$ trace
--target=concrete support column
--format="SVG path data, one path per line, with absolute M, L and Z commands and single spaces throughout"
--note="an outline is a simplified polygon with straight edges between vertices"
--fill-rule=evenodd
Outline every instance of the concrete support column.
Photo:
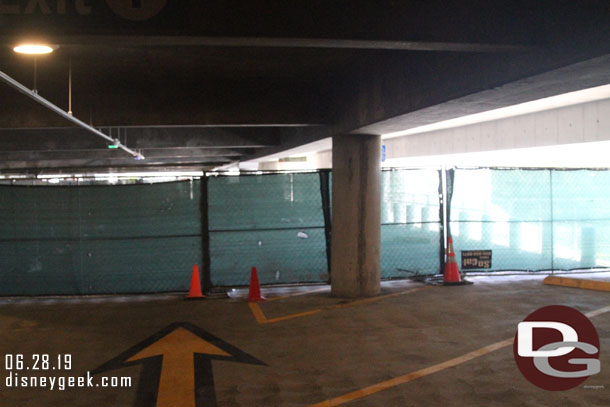
M 341 135 L 333 137 L 332 205 L 332 228 L 331 287 L 333 295 L 352 298 L 377 295 L 380 290 L 380 277 L 381 229 L 380 216 L 381 192 L 380 188 L 381 180 L 380 158 L 381 140 L 380 135 Z

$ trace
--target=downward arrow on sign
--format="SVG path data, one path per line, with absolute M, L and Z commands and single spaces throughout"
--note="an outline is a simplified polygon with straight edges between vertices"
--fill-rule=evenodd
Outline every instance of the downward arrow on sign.
M 253 364 L 264 365 L 264 363 L 201 329 L 189 323 L 174 323 L 116 357 L 93 371 L 94 375 L 107 371 L 140 363 L 144 365 L 140 380 L 136 407 L 175 407 L 203 407 L 216 406 L 213 375 L 211 360 L 222 360 Z

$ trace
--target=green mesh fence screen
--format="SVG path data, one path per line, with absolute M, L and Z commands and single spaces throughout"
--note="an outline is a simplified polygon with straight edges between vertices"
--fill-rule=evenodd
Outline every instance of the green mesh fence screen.
M 200 181 L 148 185 L 59 187 L 0 187 L 0 295 L 84 294 L 105 293 L 130 293 L 187 290 L 189 284 L 192 265 L 201 261 Z
M 492 270 L 538 270 L 607 267 L 610 259 L 610 248 L 607 243 L 610 236 L 610 209 L 607 204 L 610 193 L 610 173 L 606 171 L 578 170 L 514 170 L 484 169 L 468 170 L 463 169 L 455 171 L 450 213 L 450 228 L 458 258 L 461 250 L 492 250 Z
M 260 284 L 328 281 L 326 245 L 319 176 L 318 172 L 234 177 L 230 176 L 209 177 L 208 192 L 211 275 L 212 284 L 218 286 L 236 286 L 249 284 L 251 266 L 257 266 Z
M 587 170 L 569 171 L 551 171 L 553 226 L 553 268 L 562 269 L 603 267 L 610 267 L 610 172 Z
M 261 283 L 319 282 L 328 281 L 328 270 L 319 174 L 281 174 L 233 177 L 213 177 L 209 179 L 209 210 L 211 275 L 212 285 L 248 285 L 250 266 L 257 266 Z M 382 278 L 404 277 L 415 274 L 433 274 L 439 271 L 440 224 L 439 207 L 439 172 L 425 170 L 399 170 L 382 172 Z
M 201 181 L 146 185 L 59 187 L 0 186 L 0 295 L 80 294 L 179 291 L 188 290 L 191 265 L 202 264 Z M 610 172 L 589 170 L 459 169 L 448 174 L 450 228 L 458 258 L 463 250 L 492 250 L 491 270 L 535 270 L 610 267 Z M 327 243 L 325 216 L 329 212 L 327 195 L 331 189 L 326 173 L 295 173 L 252 176 L 217 176 L 208 178 L 208 213 L 211 284 L 217 286 L 248 285 L 251 266 L 257 266 L 262 284 L 300 282 L 324 282 L 328 280 Z M 392 170 L 382 172 L 382 278 L 406 277 L 415 274 L 433 274 L 440 271 L 440 236 L 442 232 L 439 198 L 439 172 L 432 170 Z
M 393 170 L 382 172 L 381 242 L 382 256 L 381 262 L 382 278 L 391 278 L 411 276 L 415 274 L 434 274 L 440 272 L 440 229 L 441 223 L 440 214 L 439 191 L 440 176 L 438 171 L 430 170 Z

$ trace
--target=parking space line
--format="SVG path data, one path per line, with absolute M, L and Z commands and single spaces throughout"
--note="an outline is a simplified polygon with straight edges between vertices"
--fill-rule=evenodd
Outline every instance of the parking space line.
M 417 379 L 464 363 L 495 351 L 504 348 L 513 344 L 514 338 L 511 337 L 468 353 L 453 359 L 388 380 L 318 403 L 309 407 L 330 407 L 337 406 L 366 397 L 367 396 Z M 584 314 L 588 317 L 591 318 L 610 311 L 610 305 Z
M 249 302 L 248 304 L 254 316 L 258 323 L 267 323 L 267 319 L 258 304 L 258 303 L 253 302 Z
M 382 382 L 343 395 L 332 399 L 315 404 L 309 407 L 329 407 L 336 406 L 359 399 L 364 397 L 414 380 L 466 362 L 510 345 L 512 344 L 513 338 L 510 338 L 487 346 L 445 362 L 422 369 Z
M 286 320 L 313 315 L 322 312 L 322 309 L 313 309 L 315 310 L 311 310 L 299 313 L 287 315 L 285 316 L 269 319 L 265 322 L 270 323 L 274 323 Z
M 261 324 L 268 324 L 317 314 L 323 311 L 338 309 L 376 302 L 380 300 L 412 293 L 429 287 L 428 285 L 411 289 L 401 292 L 351 301 L 346 303 L 332 305 L 306 311 L 274 318 L 267 318 L 258 303 L 252 302 L 248 303 L 249 306 L 257 322 Z
M 600 315 L 607 312 L 610 312 L 610 305 L 605 307 L 604 307 L 597 310 L 591 311 L 585 314 L 588 318 L 592 318 L 596 316 Z

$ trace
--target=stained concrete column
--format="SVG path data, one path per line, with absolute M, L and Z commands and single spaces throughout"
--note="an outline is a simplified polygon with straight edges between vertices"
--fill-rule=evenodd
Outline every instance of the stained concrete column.
M 381 226 L 380 217 L 381 191 L 380 187 L 381 181 L 380 159 L 381 139 L 379 135 L 341 135 L 333 137 L 332 170 L 332 225 L 331 290 L 333 295 L 352 298 L 377 295 L 380 290 L 380 278 Z

